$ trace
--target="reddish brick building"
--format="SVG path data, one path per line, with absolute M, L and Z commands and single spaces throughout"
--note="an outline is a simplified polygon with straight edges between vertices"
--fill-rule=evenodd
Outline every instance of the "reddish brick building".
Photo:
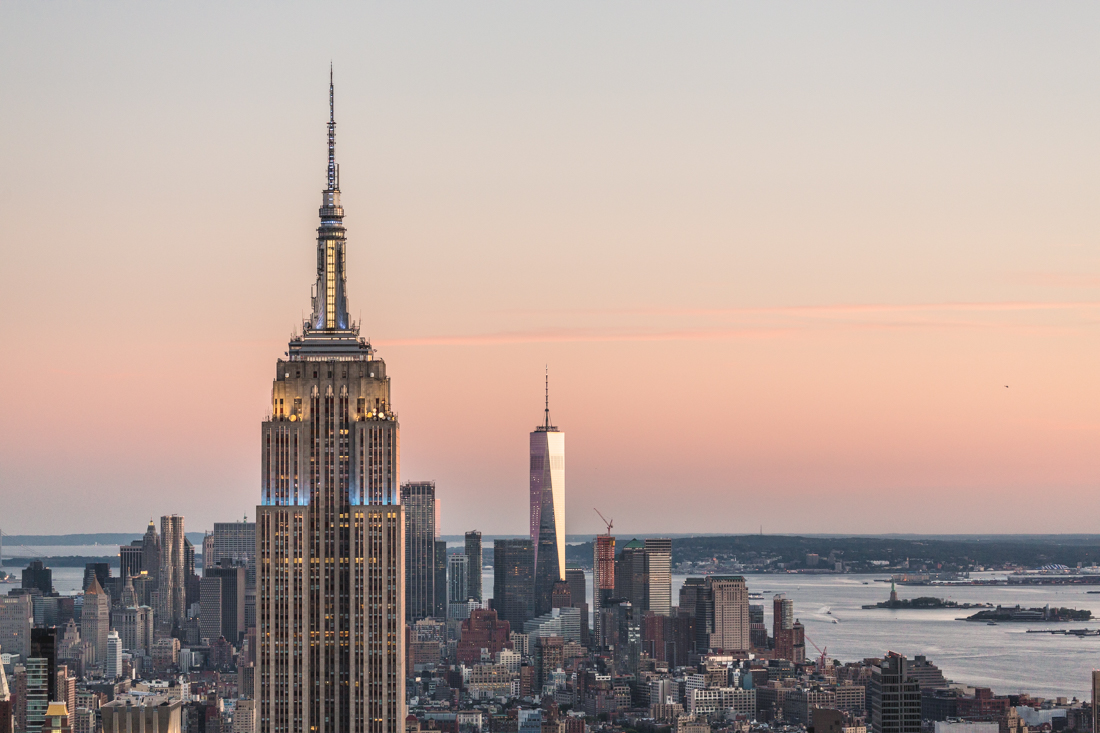
M 509 637 L 511 631 L 509 622 L 499 619 L 495 610 L 479 609 L 472 612 L 470 618 L 463 621 L 457 649 L 457 664 L 473 665 L 481 662 L 483 648 L 491 655 L 512 647 Z

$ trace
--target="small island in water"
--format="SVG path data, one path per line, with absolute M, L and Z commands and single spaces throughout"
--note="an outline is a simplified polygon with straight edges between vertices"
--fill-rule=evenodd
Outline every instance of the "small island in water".
M 1077 621 L 1086 621 L 1092 619 L 1092 611 L 1066 608 L 1052 608 L 1048 606 L 1041 608 L 1023 608 L 1018 605 L 1013 607 L 1006 607 L 998 606 L 990 610 L 981 611 L 964 619 L 968 621 L 1004 622 L 1028 622 L 1043 621 L 1054 622 Z
M 949 608 L 954 609 L 993 608 L 992 604 L 986 603 L 960 603 L 950 600 L 932 597 L 920 597 L 912 599 L 899 599 L 894 582 L 891 580 L 891 590 L 889 600 L 874 604 L 862 605 L 862 609 L 891 609 L 900 610 Z

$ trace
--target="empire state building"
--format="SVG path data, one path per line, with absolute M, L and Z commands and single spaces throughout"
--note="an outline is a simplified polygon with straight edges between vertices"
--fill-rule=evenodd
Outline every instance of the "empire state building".
M 399 497 L 399 430 L 385 365 L 349 318 L 346 296 L 346 240 L 335 151 L 333 88 L 330 80 L 327 186 L 322 194 L 311 314 L 276 365 L 270 417 L 262 423 L 261 503 L 257 510 L 257 722 L 260 733 L 400 733 L 405 721 L 404 617 L 404 524 Z

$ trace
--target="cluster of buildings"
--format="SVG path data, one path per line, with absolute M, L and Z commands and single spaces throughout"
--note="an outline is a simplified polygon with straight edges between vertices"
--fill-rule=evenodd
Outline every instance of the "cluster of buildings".
M 162 516 L 159 531 L 152 521 L 142 538 L 120 548 L 118 576 L 107 561 L 87 564 L 81 594 L 65 596 L 54 590 L 52 570 L 36 560 L 23 570 L 21 586 L 0 597 L 0 733 L 69 729 L 82 733 L 113 731 L 244 733 L 254 732 L 255 571 L 255 523 L 242 522 L 219 523 L 204 538 L 200 576 L 196 571 L 196 551 L 185 534 L 182 515 Z
M 22 586 L 0 600 L 0 733 L 420 733 L 562 733 L 817 729 L 835 733 L 1018 733 L 1092 728 L 1092 707 L 1075 702 L 1034 700 L 951 684 L 929 660 L 892 654 L 846 665 L 806 651 L 807 638 L 789 598 L 773 596 L 772 628 L 765 626 L 765 599 L 751 594 L 743 576 L 722 572 L 691 578 L 672 597 L 672 542 L 658 537 L 617 545 L 610 528 L 594 542 L 592 579 L 565 562 L 565 436 L 550 420 L 548 398 L 541 424 L 530 434 L 529 536 L 496 540 L 492 547 L 492 598 L 481 585 L 486 554 L 480 531 L 467 531 L 461 552 L 450 553 L 440 537 L 435 483 L 399 481 L 399 426 L 386 365 L 350 318 L 346 298 L 346 240 L 335 151 L 334 100 L 330 81 L 327 185 L 322 195 L 311 313 L 276 364 L 270 413 L 261 425 L 261 495 L 255 522 L 220 523 L 203 539 L 201 576 L 181 516 L 167 516 L 120 552 L 119 576 L 105 563 L 88 565 L 82 594 L 67 598 L 54 592 L 49 568 L 35 562 L 23 572 Z M 805 562 L 841 570 L 839 559 L 814 556 Z

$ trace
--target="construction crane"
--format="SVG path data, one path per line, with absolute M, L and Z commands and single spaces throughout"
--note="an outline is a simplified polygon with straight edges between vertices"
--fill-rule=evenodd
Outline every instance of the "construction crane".
M 613 526 L 613 520 L 608 520 L 598 509 L 594 508 L 594 511 L 600 516 L 601 520 L 605 523 L 607 530 L 606 534 L 609 536 L 611 535 L 611 530 Z
M 820 647 L 807 636 L 805 636 L 806 641 L 809 641 L 812 646 L 819 652 L 818 665 L 818 669 L 823 672 L 826 665 L 827 657 L 826 655 L 827 645 L 824 649 Z

